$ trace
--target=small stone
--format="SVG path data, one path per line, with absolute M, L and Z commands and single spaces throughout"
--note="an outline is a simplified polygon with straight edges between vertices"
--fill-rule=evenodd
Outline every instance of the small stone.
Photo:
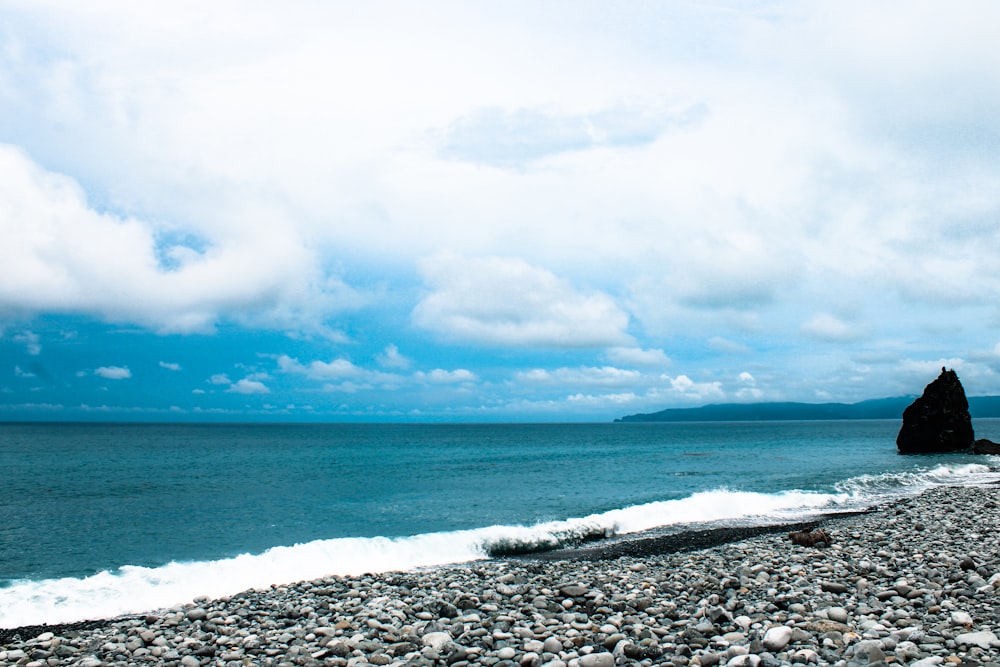
M 450 634 L 446 632 L 430 632 L 422 637 L 422 641 L 423 645 L 433 648 L 435 650 L 440 652 L 445 645 L 453 640 Z
M 509 646 L 499 649 L 496 653 L 496 657 L 501 660 L 512 660 L 516 656 L 516 652 L 514 648 Z
M 203 620 L 207 618 L 208 612 L 203 608 L 199 607 L 195 607 L 187 611 L 185 615 L 189 621 L 198 621 Z
M 860 642 L 854 646 L 853 655 L 856 661 L 862 664 L 869 664 L 884 661 L 886 656 L 879 642 L 875 640 L 866 640 Z
M 990 648 L 1000 647 L 1000 641 L 996 635 L 990 631 L 980 631 L 978 632 L 966 633 L 960 634 L 955 637 L 955 642 L 960 645 L 975 645 L 985 650 Z
M 846 609 L 842 607 L 831 607 L 826 610 L 828 619 L 838 623 L 845 623 L 848 619 L 848 613 Z
M 957 626 L 971 627 L 973 624 L 973 619 L 969 613 L 962 611 L 953 611 L 950 616 L 951 624 Z
M 542 641 L 531 639 L 525 641 L 522 645 L 522 649 L 526 652 L 542 653 L 544 649 L 544 645 Z
M 795 652 L 792 656 L 792 662 L 804 664 L 819 664 L 819 656 L 815 650 L 803 648 Z
M 771 652 L 779 652 L 783 650 L 792 639 L 793 629 L 787 626 L 775 626 L 770 628 L 766 631 L 762 640 L 764 649 Z
M 567 598 L 581 598 L 587 594 L 587 589 L 577 584 L 569 584 L 559 588 L 559 594 Z
M 615 667 L 615 661 L 614 657 L 611 653 L 603 652 L 591 653 L 580 658 L 579 659 L 580 667 Z

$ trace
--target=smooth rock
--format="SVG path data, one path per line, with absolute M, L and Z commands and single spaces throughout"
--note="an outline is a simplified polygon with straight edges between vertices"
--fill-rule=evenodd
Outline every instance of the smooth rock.
M 1000 647 L 1000 641 L 996 635 L 990 631 L 980 631 L 960 634 L 955 637 L 955 642 L 960 645 L 974 645 L 983 649 L 996 648 Z
M 779 652 L 783 650 L 791 640 L 793 633 L 793 629 L 787 626 L 775 626 L 768 629 L 765 633 L 762 639 L 762 643 L 765 650 L 772 652 Z
M 452 638 L 450 634 L 442 631 L 443 632 L 431 632 L 424 635 L 421 640 L 424 646 L 430 647 L 439 652 L 443 649 L 445 645 L 451 642 Z
M 516 650 L 512 647 L 507 646 L 500 649 L 496 652 L 496 656 L 501 660 L 512 660 L 516 655 Z
M 950 620 L 952 625 L 970 627 L 973 625 L 973 619 L 969 613 L 962 611 L 953 611 L 950 615 Z
M 828 619 L 838 623 L 846 623 L 848 619 L 848 613 L 846 609 L 842 607 L 831 607 L 826 610 Z
M 614 656 L 610 653 L 604 652 L 600 652 L 596 653 L 591 653 L 580 658 L 579 660 L 580 667 L 614 667 L 615 663 Z

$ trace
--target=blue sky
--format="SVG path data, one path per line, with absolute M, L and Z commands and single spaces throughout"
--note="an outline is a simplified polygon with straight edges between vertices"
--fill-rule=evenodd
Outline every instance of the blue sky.
M 1000 52 L 995 45 L 1000 5 L 986 1 L 953 5 L 925 2 L 431 2 L 147 3 L 0 2 L 0 419 L 597 421 L 670 407 L 759 400 L 842 401 L 918 393 L 943 364 L 957 369 L 970 395 L 1000 394 Z

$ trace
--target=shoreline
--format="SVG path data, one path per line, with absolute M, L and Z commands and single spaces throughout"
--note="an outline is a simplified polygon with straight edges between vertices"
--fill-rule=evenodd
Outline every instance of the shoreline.
M 432 571 L 438 569 L 493 562 L 598 561 L 626 557 L 641 558 L 707 549 L 761 536 L 813 529 L 844 518 L 874 512 L 876 507 L 863 510 L 819 514 L 806 521 L 752 524 L 735 526 L 728 525 L 663 534 L 656 529 L 602 539 L 577 546 L 488 558 L 480 560 L 419 568 L 415 572 Z M 59 633 L 68 631 L 93 630 L 117 623 L 141 619 L 165 611 L 161 609 L 101 619 L 97 618 L 65 623 L 36 624 L 0 629 L 0 647 L 17 636 L 32 637 L 45 632 Z
M 991 665 L 1000 663 L 1000 487 L 939 487 L 856 515 L 818 517 L 807 525 L 822 525 L 834 540 L 827 548 L 792 546 L 780 526 L 728 528 L 738 541 L 712 542 L 727 538 L 726 532 L 706 531 L 708 547 L 668 552 L 684 534 L 641 538 L 635 554 L 587 544 L 570 559 L 532 556 L 478 561 L 417 571 L 328 578 L 242 593 L 142 615 L 76 624 L 29 627 L 0 631 L 0 665 L 214 665 L 239 664 L 364 666 L 605 667 L 626 664 L 702 667 L 776 667 L 792 665 Z

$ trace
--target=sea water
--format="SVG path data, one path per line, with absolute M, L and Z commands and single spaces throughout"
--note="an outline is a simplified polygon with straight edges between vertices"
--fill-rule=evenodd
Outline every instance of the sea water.
M 169 607 L 202 595 L 219 596 L 303 579 L 423 567 L 485 558 L 492 554 L 552 548 L 594 538 L 655 529 L 676 531 L 713 522 L 770 522 L 862 508 L 918 492 L 937 484 L 983 484 L 999 479 L 1000 458 L 967 455 L 899 456 L 893 443 L 899 424 L 894 421 L 830 421 L 655 424 L 325 425 L 0 424 L 0 627 L 102 618 Z M 977 420 L 977 436 L 1000 440 L 1000 420 Z

